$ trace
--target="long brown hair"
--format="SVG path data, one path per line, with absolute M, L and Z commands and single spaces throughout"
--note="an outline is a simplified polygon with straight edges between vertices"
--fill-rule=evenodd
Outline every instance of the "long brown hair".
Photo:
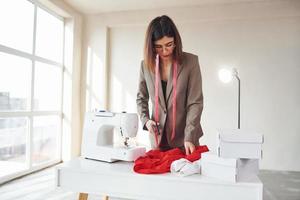
M 165 36 L 174 38 L 175 46 L 175 47 L 173 51 L 173 57 L 177 62 L 177 63 L 181 64 L 182 60 L 182 44 L 180 35 L 173 21 L 168 16 L 165 15 L 157 17 L 151 21 L 147 29 L 145 38 L 144 53 L 144 63 L 150 70 L 150 71 L 154 72 L 155 66 L 155 58 L 156 54 L 154 46 L 154 42 L 164 37 Z

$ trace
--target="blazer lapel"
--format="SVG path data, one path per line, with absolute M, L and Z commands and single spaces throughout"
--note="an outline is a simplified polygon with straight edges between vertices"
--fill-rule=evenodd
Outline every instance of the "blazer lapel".
M 173 68 L 172 68 L 169 74 L 168 83 L 167 82 L 166 97 L 166 102 L 167 106 L 169 104 L 170 94 L 172 93 L 173 87 Z M 181 72 L 183 67 L 181 63 L 180 65 L 177 65 L 177 81 L 178 79 L 178 78 Z

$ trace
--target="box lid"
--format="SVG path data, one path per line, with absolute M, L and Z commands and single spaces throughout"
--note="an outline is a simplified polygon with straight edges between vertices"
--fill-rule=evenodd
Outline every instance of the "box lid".
M 242 143 L 263 143 L 264 137 L 263 139 L 263 135 L 256 132 L 252 131 L 237 129 L 234 129 L 230 130 L 219 130 L 219 139 L 220 141 Z
M 237 159 L 233 158 L 226 158 L 218 157 L 217 155 L 210 153 L 202 153 L 201 156 L 201 162 L 203 163 L 207 162 L 205 163 L 211 163 L 224 166 L 233 167 L 237 167 Z

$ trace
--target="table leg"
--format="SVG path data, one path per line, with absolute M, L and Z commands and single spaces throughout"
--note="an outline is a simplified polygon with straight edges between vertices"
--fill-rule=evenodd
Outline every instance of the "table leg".
M 79 196 L 79 200 L 87 200 L 88 198 L 88 194 L 86 193 L 80 193 Z
M 103 195 L 103 200 L 109 200 L 109 197 L 105 195 L 104 197 Z

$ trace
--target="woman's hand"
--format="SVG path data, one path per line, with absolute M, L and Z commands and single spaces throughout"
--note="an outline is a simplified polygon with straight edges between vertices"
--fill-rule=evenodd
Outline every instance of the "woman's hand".
M 189 155 L 194 152 L 195 148 L 195 145 L 192 143 L 187 141 L 185 142 L 184 143 L 186 155 Z
M 158 122 L 156 126 L 156 122 L 152 120 L 148 120 L 146 123 L 146 126 L 148 130 L 151 134 L 153 134 L 157 133 L 158 135 L 159 131 L 158 133 L 159 129 L 158 131 L 159 125 L 159 124 Z

